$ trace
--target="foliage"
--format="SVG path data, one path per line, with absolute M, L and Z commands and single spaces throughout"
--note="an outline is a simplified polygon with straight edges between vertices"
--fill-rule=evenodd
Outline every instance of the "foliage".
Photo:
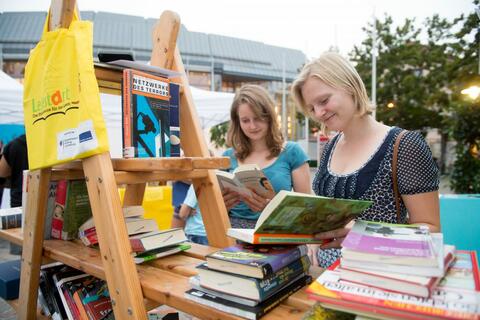
M 457 159 L 452 173 L 451 186 L 457 193 L 480 193 L 480 113 L 478 104 L 471 104 L 458 107 L 455 118 L 455 124 L 453 132 L 453 136 L 457 142 L 456 149 Z
M 228 130 L 229 122 L 229 121 L 222 123 L 215 126 L 211 127 L 210 132 L 211 137 L 210 138 L 216 148 L 221 148 L 226 147 L 226 135 Z

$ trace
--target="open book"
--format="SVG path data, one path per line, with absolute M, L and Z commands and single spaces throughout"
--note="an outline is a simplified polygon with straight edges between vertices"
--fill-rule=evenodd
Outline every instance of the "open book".
M 272 185 L 261 169 L 255 164 L 246 164 L 238 167 L 231 173 L 224 171 L 217 170 L 216 173 L 221 189 L 229 188 L 245 196 L 251 196 L 250 188 L 254 190 L 259 194 L 267 198 L 272 198 L 275 194 Z
M 229 228 L 227 232 L 228 236 L 248 243 L 257 244 L 263 243 L 276 244 L 301 243 L 323 243 L 323 240 L 314 239 L 313 235 L 317 233 L 336 229 L 342 227 L 371 205 L 371 201 L 344 199 L 339 199 L 317 196 L 313 195 L 282 190 L 272 199 L 262 212 L 255 226 L 255 229 L 241 229 Z

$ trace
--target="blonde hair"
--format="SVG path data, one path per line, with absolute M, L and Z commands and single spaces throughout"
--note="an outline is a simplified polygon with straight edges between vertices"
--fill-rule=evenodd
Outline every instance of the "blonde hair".
M 269 159 L 276 157 L 281 152 L 284 140 L 280 131 L 275 110 L 275 103 L 268 93 L 263 87 L 256 85 L 249 84 L 241 87 L 236 93 L 231 106 L 230 115 L 231 120 L 227 134 L 227 145 L 234 149 L 236 157 L 240 160 L 244 160 L 252 151 L 251 143 L 249 139 L 243 132 L 241 128 L 238 113 L 239 106 L 243 104 L 248 104 L 256 116 L 268 123 L 268 128 L 266 138 L 266 143 L 270 152 Z
M 334 52 L 326 52 L 316 59 L 306 64 L 292 85 L 292 92 L 294 99 L 301 110 L 308 117 L 313 118 L 313 114 L 305 104 L 302 93 L 302 89 L 304 85 L 309 78 L 316 78 L 324 82 L 331 87 L 342 90 L 348 94 L 351 95 L 357 108 L 357 114 L 361 116 L 371 113 L 373 109 L 364 84 L 358 73 L 351 63 L 339 54 Z M 321 128 L 325 130 L 323 123 Z

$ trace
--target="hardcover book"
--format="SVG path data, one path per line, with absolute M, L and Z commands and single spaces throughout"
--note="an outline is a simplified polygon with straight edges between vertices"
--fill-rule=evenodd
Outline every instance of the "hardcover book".
M 16 207 L 12 208 L 0 209 L 0 229 L 20 228 L 22 225 L 22 207 Z
M 262 279 L 276 272 L 294 261 L 307 254 L 307 245 L 294 246 L 264 245 L 253 245 L 244 243 L 222 249 L 206 256 L 206 260 L 210 269 Z
M 85 180 L 59 180 L 57 186 L 56 193 L 55 206 L 52 219 L 52 229 L 51 236 L 56 239 L 71 240 L 76 238 L 78 234 L 78 229 L 83 223 L 89 219 L 92 215 L 87 188 Z
M 272 198 L 275 194 L 273 187 L 268 179 L 260 168 L 255 164 L 245 164 L 237 167 L 232 173 L 219 170 L 216 171 L 217 178 L 221 188 L 223 190 L 227 188 L 237 192 L 245 196 L 251 196 L 251 190 L 252 190 L 266 198 Z
M 177 83 L 170 82 L 170 144 L 170 157 L 180 157 L 180 148 L 181 144 L 180 129 L 180 87 Z
M 57 273 L 63 273 L 73 269 L 59 262 L 55 262 L 47 265 L 42 265 L 40 270 L 39 289 L 43 296 L 52 319 L 63 319 L 67 318 L 67 316 L 58 292 L 53 279 L 53 275 Z
M 75 292 L 75 296 L 78 297 L 75 301 L 79 300 L 83 307 L 87 315 L 87 319 L 99 320 L 114 319 L 112 306 L 106 281 L 96 278 L 92 278 L 81 288 Z
M 229 300 L 223 298 L 218 295 L 208 293 L 195 289 L 191 289 L 185 292 L 185 297 L 200 304 L 209 306 L 222 311 L 241 317 L 248 319 L 258 319 L 265 314 L 270 311 L 291 295 L 300 289 L 311 281 L 311 276 L 302 276 L 283 288 L 266 300 L 255 306 L 249 306 Z
M 354 225 L 342 243 L 342 256 L 348 259 L 393 264 L 433 266 L 437 265 L 437 256 L 434 251 L 432 238 L 429 231 L 428 227 L 424 226 L 392 224 L 358 220 Z
M 253 300 L 262 301 L 269 297 L 292 281 L 302 276 L 306 275 L 310 266 L 310 262 L 308 256 L 303 256 L 302 258 L 293 262 L 265 279 L 260 279 L 239 275 L 235 275 L 214 270 L 209 269 L 206 263 L 200 264 L 197 268 L 200 280 L 200 285 L 209 289 Z
M 268 204 L 262 212 L 256 224 L 254 229 L 241 229 L 229 228 L 226 235 L 248 243 L 257 244 L 263 243 L 268 244 L 317 243 L 324 243 L 324 240 L 318 240 L 314 238 L 314 234 L 335 229 L 342 227 L 362 212 L 371 205 L 371 201 L 344 199 L 337 199 L 281 190 Z
M 170 157 L 170 104 L 169 79 L 160 77 L 147 73 L 131 69 L 125 69 L 123 72 L 122 94 L 123 126 L 123 154 L 125 158 L 160 157 Z
M 475 253 L 465 259 L 471 263 L 466 263 L 460 259 L 455 261 L 445 278 L 436 288 L 430 298 L 422 298 L 410 295 L 387 291 L 346 281 L 341 280 L 339 273 L 333 270 L 326 270 L 308 287 L 307 291 L 312 299 L 320 301 L 322 306 L 368 316 L 416 319 L 421 320 L 430 318 L 441 319 L 480 319 L 479 292 L 475 290 L 474 277 L 461 277 L 469 280 L 456 282 L 456 286 L 445 285 L 454 274 L 474 272 L 478 275 L 478 267 L 475 260 Z
M 134 252 L 142 252 L 169 246 L 176 245 L 188 241 L 182 228 L 174 228 L 172 229 L 150 232 L 129 237 L 131 246 Z

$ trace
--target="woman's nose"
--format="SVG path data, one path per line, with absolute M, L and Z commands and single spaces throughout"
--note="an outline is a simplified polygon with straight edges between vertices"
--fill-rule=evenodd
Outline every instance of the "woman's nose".
M 319 119 L 323 116 L 326 112 L 325 108 L 318 106 L 314 106 L 314 116 Z

